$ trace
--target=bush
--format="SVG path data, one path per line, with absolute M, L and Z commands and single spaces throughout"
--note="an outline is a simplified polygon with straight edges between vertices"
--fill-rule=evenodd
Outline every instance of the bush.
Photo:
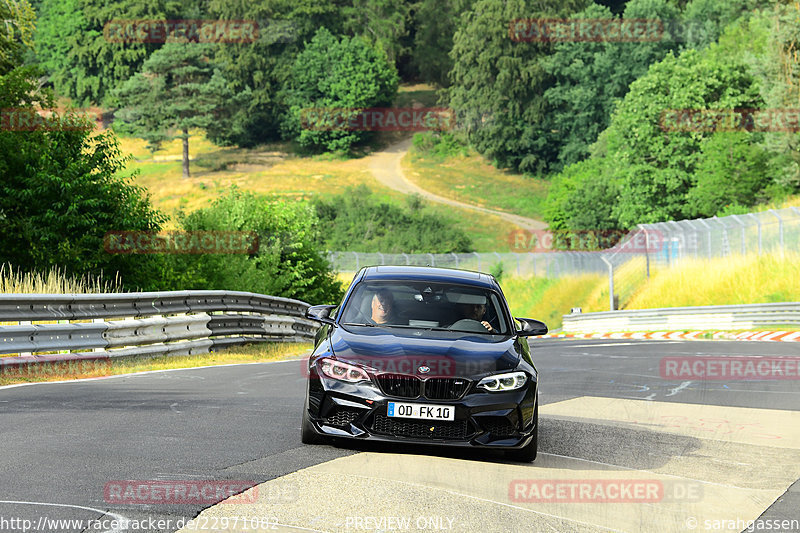
M 451 253 L 468 252 L 472 250 L 472 242 L 465 233 L 440 216 L 425 212 L 420 198 L 412 198 L 407 209 L 379 201 L 372 196 L 369 187 L 362 185 L 355 188 L 348 188 L 345 193 L 326 200 L 315 200 L 314 207 L 325 230 L 320 234 L 322 244 L 329 250 L 341 250 L 365 252 L 400 253 Z
M 343 295 L 342 288 L 319 249 L 318 221 L 311 206 L 301 202 L 289 203 L 271 200 L 264 197 L 232 188 L 226 195 L 219 198 L 209 207 L 196 211 L 181 219 L 182 229 L 189 231 L 255 231 L 259 237 L 259 248 L 253 255 L 235 254 L 176 255 L 166 257 L 162 290 L 208 289 L 240 290 L 298 299 L 312 303 L 337 303 Z
M 423 155 L 444 159 L 450 157 L 463 156 L 467 156 L 467 147 L 452 134 L 448 133 L 440 133 L 427 132 L 423 133 L 418 133 L 413 136 L 413 144 L 415 151 Z

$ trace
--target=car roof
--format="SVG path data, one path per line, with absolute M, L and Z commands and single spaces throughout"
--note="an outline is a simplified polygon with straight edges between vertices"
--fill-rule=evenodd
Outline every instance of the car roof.
M 447 268 L 415 266 L 372 266 L 363 268 L 362 281 L 389 280 L 402 280 L 458 283 L 495 290 L 498 286 L 493 276 L 484 273 L 472 271 Z

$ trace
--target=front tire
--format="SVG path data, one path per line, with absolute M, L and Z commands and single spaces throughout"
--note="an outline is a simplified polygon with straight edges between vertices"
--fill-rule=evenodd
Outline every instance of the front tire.
M 301 443 L 306 444 L 313 445 L 325 443 L 326 439 L 317 433 L 314 428 L 309 417 L 307 408 L 304 405 L 303 411 L 301 429 Z
M 531 441 L 527 445 L 520 449 L 506 452 L 506 457 L 514 461 L 529 463 L 534 461 L 537 457 L 538 445 L 538 399 L 534 414 L 534 428 Z

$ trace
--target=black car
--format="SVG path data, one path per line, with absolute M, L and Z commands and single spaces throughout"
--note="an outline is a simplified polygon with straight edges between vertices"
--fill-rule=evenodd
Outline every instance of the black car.
M 493 276 L 478 272 L 428 267 L 377 266 L 358 271 L 340 306 L 312 306 L 305 315 L 323 324 L 317 334 L 313 352 L 309 359 L 306 402 L 302 422 L 302 442 L 309 444 L 322 443 L 330 437 L 485 448 L 505 450 L 514 460 L 534 461 L 537 451 L 538 409 L 538 378 L 526 337 L 548 333 L 542 321 L 512 317 L 500 286 Z

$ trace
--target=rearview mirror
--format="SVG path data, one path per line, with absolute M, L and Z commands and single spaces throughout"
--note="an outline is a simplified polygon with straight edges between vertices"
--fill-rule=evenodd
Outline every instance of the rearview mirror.
M 548 334 L 548 327 L 542 322 L 538 320 L 526 318 L 515 318 L 522 324 L 522 329 L 517 331 L 517 335 L 522 336 L 538 336 Z
M 334 324 L 334 320 L 328 317 L 332 310 L 336 308 L 336 305 L 318 305 L 316 306 L 312 306 L 307 309 L 305 313 L 306 318 L 327 324 L 332 325 Z

